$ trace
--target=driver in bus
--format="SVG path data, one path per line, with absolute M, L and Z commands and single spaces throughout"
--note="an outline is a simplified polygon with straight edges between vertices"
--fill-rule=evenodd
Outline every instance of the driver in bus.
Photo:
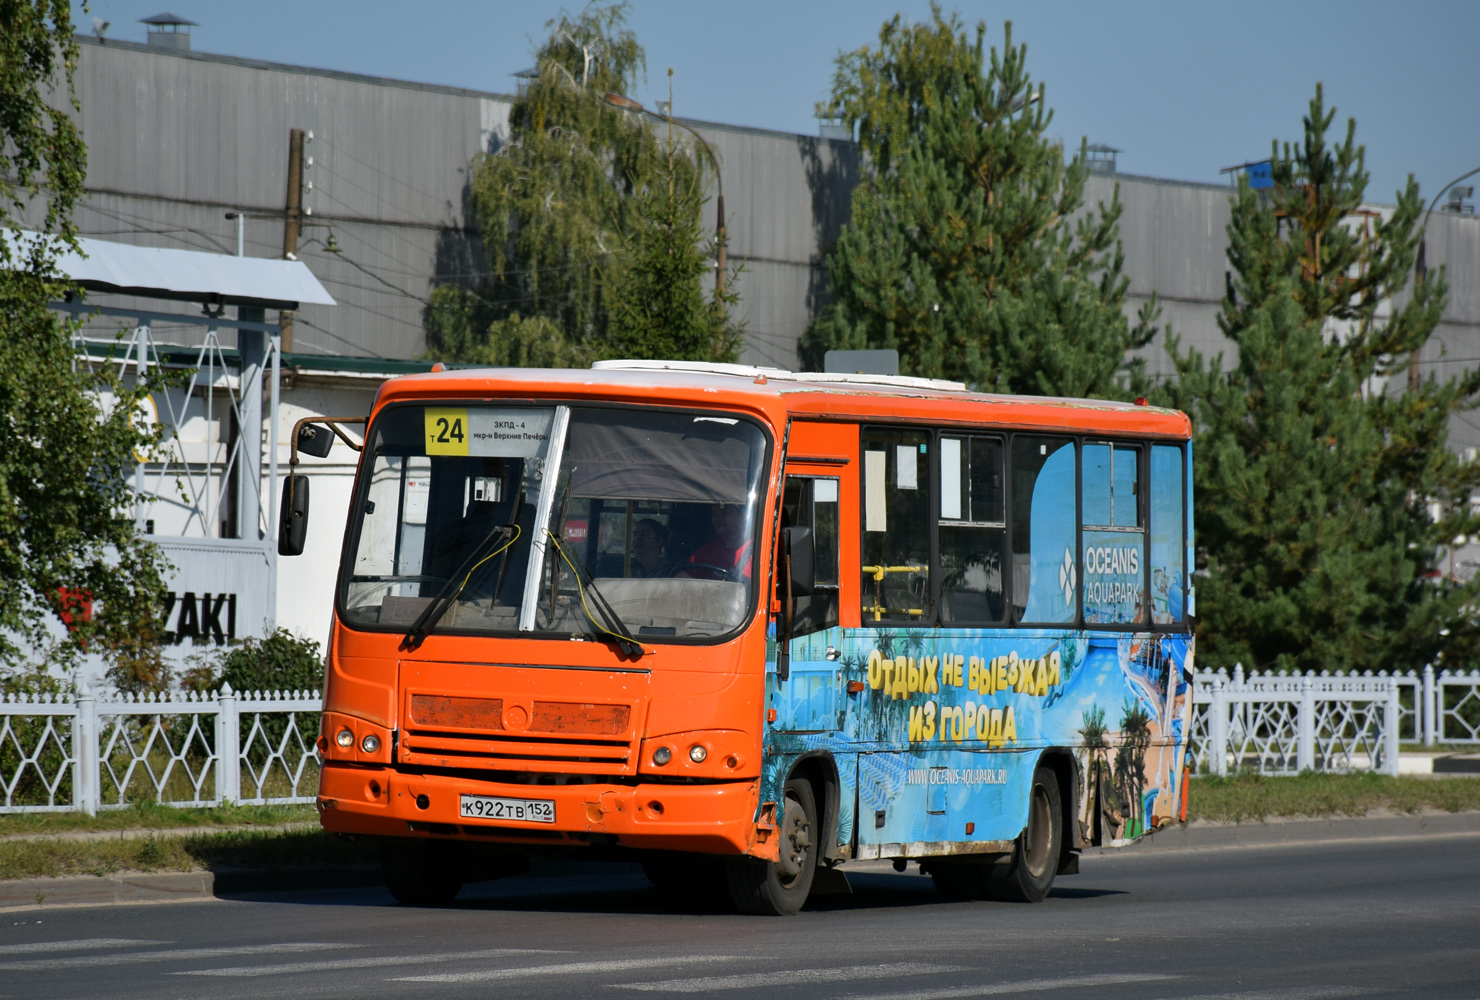
M 710 577 L 717 570 L 722 571 L 727 579 L 749 579 L 752 575 L 749 529 L 743 508 L 738 504 L 714 504 L 711 510 L 711 525 L 716 535 L 695 550 L 688 560 L 689 566 L 681 566 L 677 574 L 700 578 Z

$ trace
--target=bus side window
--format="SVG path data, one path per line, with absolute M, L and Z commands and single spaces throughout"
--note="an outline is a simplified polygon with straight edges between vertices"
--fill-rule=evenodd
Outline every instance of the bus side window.
M 1005 618 L 1003 567 L 1006 544 L 1003 443 L 999 438 L 941 436 L 939 448 L 940 472 L 940 501 L 938 539 L 941 579 L 940 605 L 942 622 L 997 623 Z
M 912 429 L 865 429 L 862 433 L 863 466 L 862 601 L 863 622 L 894 621 L 924 623 L 929 615 L 930 513 L 929 432 Z
M 1083 544 L 1081 581 L 1084 597 L 1085 623 L 1128 624 L 1144 623 L 1147 619 L 1145 526 L 1141 505 L 1141 494 L 1144 481 L 1144 449 L 1140 445 L 1088 441 L 1083 448 L 1082 488 L 1083 494 Z
M 1183 521 L 1183 451 L 1177 446 L 1153 445 L 1151 459 L 1151 500 L 1150 504 L 1151 590 L 1152 619 L 1155 624 L 1178 624 L 1184 619 L 1186 585 L 1185 572 L 1185 533 Z
M 788 476 L 783 500 L 784 524 L 812 528 L 816 587 L 812 596 L 795 597 L 795 616 L 791 634 L 795 637 L 837 626 L 839 621 L 839 479 L 830 477 Z M 784 590 L 778 589 L 778 596 L 784 600 Z
M 1012 437 L 1010 470 L 1012 571 L 1010 591 L 1017 621 L 1033 624 L 1067 624 L 1075 621 L 1076 533 L 1075 447 L 1069 438 L 1016 435 Z

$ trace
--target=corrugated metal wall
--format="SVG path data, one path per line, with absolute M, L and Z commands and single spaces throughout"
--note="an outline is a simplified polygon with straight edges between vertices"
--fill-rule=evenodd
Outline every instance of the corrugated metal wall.
M 478 237 L 470 230 L 466 201 L 469 161 L 505 134 L 510 97 L 324 71 L 84 38 L 78 88 L 90 157 L 87 204 L 77 215 L 83 233 L 127 242 L 235 252 L 235 224 L 222 216 L 230 208 L 280 215 L 247 222 L 247 253 L 263 257 L 280 254 L 289 129 L 312 130 L 305 202 L 313 211 L 299 254 L 341 304 L 303 309 L 296 330 L 296 351 L 406 358 L 425 351 L 423 309 L 434 282 L 472 276 L 482 267 Z M 859 165 L 852 143 L 766 130 L 697 123 L 723 163 L 731 258 L 745 267 L 738 286 L 747 333 L 742 361 L 794 367 L 796 343 L 825 297 L 823 254 L 846 220 Z M 1119 183 L 1131 313 L 1156 289 L 1163 305 L 1163 319 L 1191 346 L 1210 354 L 1229 350 L 1215 323 L 1224 286 L 1228 187 L 1121 175 L 1091 177 L 1086 201 L 1108 200 Z M 1480 361 L 1480 219 L 1436 213 L 1429 222 L 1429 263 L 1450 265 L 1451 302 L 1423 369 L 1443 375 Z M 1480 447 L 1480 420 L 1455 424 L 1456 446 Z M 1170 374 L 1168 356 L 1157 344 L 1147 351 L 1152 372 Z M 160 327 L 156 335 L 188 342 L 194 331 Z M 330 226 L 343 253 L 324 252 Z

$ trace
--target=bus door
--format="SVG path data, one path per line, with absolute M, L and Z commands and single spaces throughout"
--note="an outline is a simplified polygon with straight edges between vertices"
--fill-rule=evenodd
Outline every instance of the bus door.
M 850 535 L 841 522 L 857 509 L 856 463 L 857 429 L 848 425 L 794 422 L 790 430 L 783 498 L 783 526 L 810 527 L 813 536 L 816 585 L 813 595 L 793 597 L 789 616 L 784 610 L 777 623 L 790 622 L 789 667 L 784 680 L 771 663 L 769 707 L 775 711 L 770 727 L 773 733 L 832 733 L 842 728 L 845 687 L 840 609 L 842 605 L 839 543 Z M 787 599 L 783 580 L 777 595 L 783 603 Z

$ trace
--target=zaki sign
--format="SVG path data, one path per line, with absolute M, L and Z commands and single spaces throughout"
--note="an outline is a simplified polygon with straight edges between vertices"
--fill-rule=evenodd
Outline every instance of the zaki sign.
M 247 637 L 266 638 L 274 629 L 276 600 L 269 560 L 273 558 L 264 546 L 232 540 L 156 538 L 175 570 L 167 579 L 170 589 L 161 608 L 165 624 L 164 643 L 169 646 L 215 645 L 222 646 Z
M 199 595 L 189 590 L 181 594 L 170 592 L 165 595 L 164 614 L 167 628 L 164 634 L 164 643 L 168 645 L 180 645 L 188 640 L 197 644 L 207 643 L 225 646 L 236 639 L 238 597 L 237 593 L 219 593 L 203 592 Z

